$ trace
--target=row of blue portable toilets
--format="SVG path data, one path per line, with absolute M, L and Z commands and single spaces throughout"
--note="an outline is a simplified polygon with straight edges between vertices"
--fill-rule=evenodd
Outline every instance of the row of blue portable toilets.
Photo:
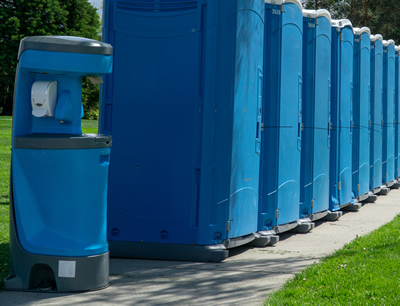
M 228 256 L 228 249 L 246 244 L 260 247 L 277 243 L 280 233 L 287 231 L 306 232 L 313 228 L 315 220 L 335 220 L 342 215 L 341 209 L 357 210 L 363 202 L 371 202 L 397 185 L 400 135 L 397 123 L 400 117 L 399 100 L 399 50 L 392 40 L 384 41 L 381 35 L 371 35 L 368 28 L 353 28 L 350 20 L 332 20 L 327 10 L 303 10 L 299 0 L 147 1 L 125 1 L 109 0 L 104 3 L 103 44 L 73 37 L 27 38 L 21 42 L 14 109 L 11 190 L 11 274 L 5 281 L 5 288 L 12 290 L 36 290 L 81 291 L 104 287 L 108 284 L 108 242 L 111 256 L 118 257 L 219 262 Z M 99 135 L 82 134 L 79 121 L 82 115 L 80 77 L 91 74 L 93 80 L 104 74 L 104 83 L 101 88 Z M 107 204 L 107 225 L 104 219 Z

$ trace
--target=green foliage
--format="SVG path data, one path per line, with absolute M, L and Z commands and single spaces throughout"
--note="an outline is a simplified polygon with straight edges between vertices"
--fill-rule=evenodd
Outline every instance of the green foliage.
M 327 9 L 331 14 L 333 19 L 339 19 L 346 18 L 350 20 L 354 27 L 361 27 L 365 26 L 370 28 L 372 34 L 382 34 L 385 40 L 393 39 L 400 45 L 400 14 L 398 14 L 398 0 L 331 0 L 309 0 L 306 4 L 306 9 Z
M 294 278 L 285 284 L 283 288 L 272 295 L 265 301 L 264 305 L 400 305 L 400 299 L 399 291 L 400 285 L 400 216 L 397 216 L 393 221 L 368 235 L 357 239 L 332 255 L 326 258 L 319 264 L 315 264 L 296 274 Z
M 346 18 L 347 15 L 350 8 L 350 6 L 351 0 L 308 0 L 306 6 L 307 9 L 325 9 L 329 11 L 331 13 L 332 19 L 341 19 Z
M 12 115 L 12 106 L 14 86 L 14 81 L 17 63 L 17 57 L 20 40 L 27 36 L 54 35 L 64 35 L 77 36 L 95 39 L 99 39 L 100 23 L 100 19 L 96 8 L 86 0 L 2 0 L 0 3 L 0 111 L 2 115 Z M 91 86 L 85 78 L 83 81 L 83 96 L 84 112 L 90 114 L 95 113 L 98 108 L 99 92 L 99 86 Z

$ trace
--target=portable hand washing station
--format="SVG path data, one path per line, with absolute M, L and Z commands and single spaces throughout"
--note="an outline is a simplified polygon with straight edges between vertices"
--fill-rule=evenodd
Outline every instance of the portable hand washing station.
M 14 103 L 10 192 L 10 275 L 5 279 L 4 286 L 5 290 L 35 290 L 65 292 L 84 291 L 104 288 L 108 285 L 109 259 L 106 232 L 106 206 L 108 171 L 111 142 L 111 137 L 106 135 L 82 134 L 81 121 L 83 113 L 82 102 L 82 76 L 98 77 L 112 71 L 112 45 L 93 40 L 76 37 L 52 36 L 25 37 L 21 42 L 19 51 Z

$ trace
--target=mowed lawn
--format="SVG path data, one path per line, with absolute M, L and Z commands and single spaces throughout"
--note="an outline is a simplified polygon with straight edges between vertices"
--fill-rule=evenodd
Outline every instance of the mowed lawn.
M 11 134 L 12 118 L 0 116 L 0 287 L 2 287 L 4 278 L 8 275 L 9 271 L 9 196 L 9 176 L 11 152 Z M 98 129 L 98 122 L 93 120 L 82 120 L 82 128 L 84 133 L 97 133 Z

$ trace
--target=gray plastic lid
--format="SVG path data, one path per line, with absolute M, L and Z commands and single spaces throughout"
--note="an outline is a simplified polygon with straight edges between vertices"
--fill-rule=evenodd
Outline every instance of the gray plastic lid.
M 350 27 L 352 30 L 353 28 L 351 21 L 347 19 L 342 19 L 340 20 L 332 20 L 331 23 L 332 27 L 340 27 L 338 28 Z
M 30 135 L 18 136 L 14 138 L 14 148 L 31 149 L 84 149 L 103 148 L 112 146 L 112 139 L 110 135 L 96 134 L 71 135 L 61 134 L 28 134 Z
M 108 55 L 112 55 L 113 51 L 113 47 L 109 44 L 95 40 L 80 37 L 68 36 L 29 36 L 21 40 L 19 49 L 18 58 L 19 59 L 21 54 L 26 50 L 37 50 L 59 52 L 78 53 L 93 54 Z

